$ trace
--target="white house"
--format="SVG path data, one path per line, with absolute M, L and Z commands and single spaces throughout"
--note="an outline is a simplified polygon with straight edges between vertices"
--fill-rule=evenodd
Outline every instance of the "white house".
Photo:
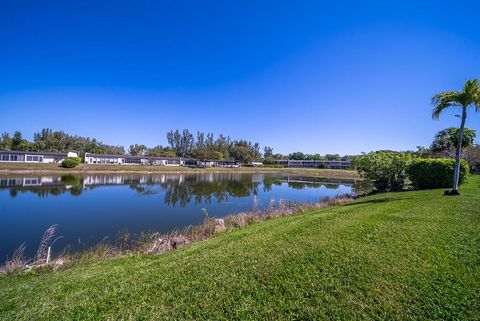
M 181 159 L 177 157 L 157 157 L 141 156 L 119 155 L 115 155 L 97 154 L 85 153 L 85 164 L 92 164 L 133 165 L 145 165 L 168 166 L 181 166 Z
M 28 152 L 20 151 L 0 151 L 0 162 L 21 163 L 60 163 L 67 157 L 67 153 L 36 152 L 34 152 L 26 151 Z

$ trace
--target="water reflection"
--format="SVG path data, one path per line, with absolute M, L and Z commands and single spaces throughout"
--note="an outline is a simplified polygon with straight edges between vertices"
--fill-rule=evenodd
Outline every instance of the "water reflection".
M 266 174 L 211 173 L 203 174 L 166 174 L 144 175 L 128 175 L 96 174 L 79 176 L 75 175 L 51 176 L 38 176 L 8 177 L 0 178 L 0 189 L 8 188 L 10 197 L 15 198 L 21 193 L 32 193 L 42 198 L 49 196 L 58 196 L 67 193 L 73 196 L 79 196 L 86 190 L 91 190 L 104 186 L 126 185 L 140 196 L 147 196 L 164 193 L 164 201 L 167 205 L 184 207 L 192 201 L 196 204 L 211 204 L 213 199 L 219 203 L 226 201 L 231 197 L 246 197 L 259 194 L 259 187 L 264 193 L 272 191 L 273 186 L 279 186 L 286 184 L 289 188 L 299 190 L 307 188 L 317 189 L 323 187 L 327 189 L 336 190 L 343 186 L 350 186 L 355 193 L 367 192 L 371 187 L 369 183 L 362 180 L 330 179 L 282 174 L 278 175 Z

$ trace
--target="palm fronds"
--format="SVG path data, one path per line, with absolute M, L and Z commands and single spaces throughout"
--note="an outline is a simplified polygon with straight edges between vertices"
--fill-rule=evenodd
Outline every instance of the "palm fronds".
M 467 80 L 461 91 L 449 91 L 441 92 L 432 97 L 432 101 L 431 102 L 434 107 L 432 112 L 432 116 L 434 119 L 438 119 L 441 113 L 446 109 L 452 107 L 459 107 L 466 108 L 473 104 L 476 111 L 480 111 L 480 82 L 477 78 L 472 80 Z
M 440 114 L 446 109 L 452 107 L 456 107 L 460 106 L 459 101 L 459 92 L 451 91 L 447 91 L 445 92 L 441 92 L 432 97 L 432 104 L 434 107 L 432 113 L 432 117 L 435 119 L 439 119 Z

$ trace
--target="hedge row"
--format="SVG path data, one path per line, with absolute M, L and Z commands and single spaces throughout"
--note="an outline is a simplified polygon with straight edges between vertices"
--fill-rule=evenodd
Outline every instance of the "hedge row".
M 451 159 L 431 158 L 417 158 L 410 154 L 406 153 L 387 152 L 381 151 L 358 156 L 353 162 L 353 166 L 357 169 L 362 176 L 372 181 L 378 191 L 397 191 L 403 189 L 407 178 L 410 180 L 413 187 L 419 189 L 447 188 L 453 186 L 453 180 L 455 164 L 455 160 Z M 460 169 L 460 184 L 464 182 L 469 173 L 469 167 L 467 162 L 462 160 Z
M 445 188 L 453 186 L 453 180 L 455 165 L 455 160 L 451 159 L 442 159 L 423 158 L 419 159 L 413 159 L 407 168 L 406 172 L 413 186 L 418 189 L 424 189 Z M 462 160 L 460 167 L 460 179 L 459 183 L 462 184 L 465 180 L 469 173 L 469 167 L 466 161 Z

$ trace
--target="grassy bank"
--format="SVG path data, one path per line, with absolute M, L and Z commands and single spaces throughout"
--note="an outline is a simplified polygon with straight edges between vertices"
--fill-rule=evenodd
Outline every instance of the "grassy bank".
M 137 255 L 110 261 L 76 266 L 63 271 L 41 275 L 0 276 L 0 320 L 80 320 L 139 319 L 143 320 L 184 319 L 271 319 L 387 319 L 412 320 L 438 319 L 479 320 L 480 314 L 480 176 L 470 178 L 458 197 L 445 197 L 442 190 L 380 194 L 364 198 L 339 206 L 312 211 L 304 214 L 257 223 L 219 236 L 213 239 L 161 255 Z
M 356 179 L 360 178 L 357 172 L 352 170 L 315 169 L 281 168 L 255 167 L 225 168 L 192 168 L 177 166 L 152 166 L 130 165 L 107 165 L 93 164 L 91 165 L 83 164 L 71 169 L 62 168 L 59 164 L 37 164 L 15 163 L 0 163 L 0 174 L 6 175 L 15 174 L 28 174 L 32 173 L 45 174 L 53 174 L 74 173 L 78 174 L 99 173 L 170 173 L 174 172 L 185 173 L 233 172 L 242 173 L 289 173 L 301 175 L 310 176 Z

